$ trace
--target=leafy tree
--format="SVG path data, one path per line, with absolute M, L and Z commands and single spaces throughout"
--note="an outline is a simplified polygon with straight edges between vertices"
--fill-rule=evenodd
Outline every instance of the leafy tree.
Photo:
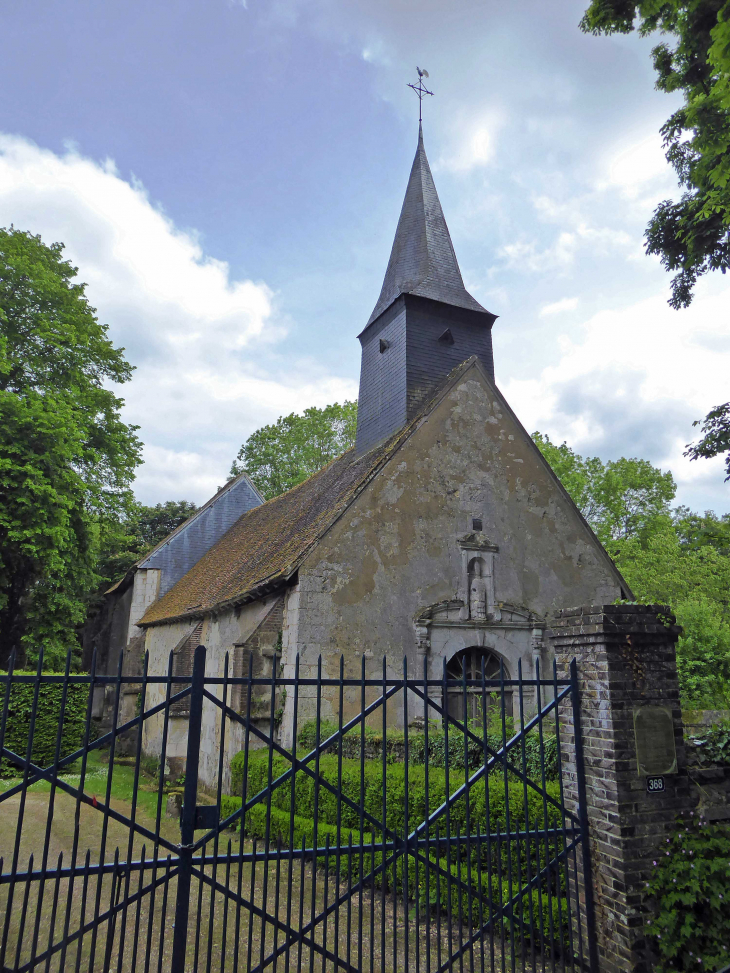
M 684 455 L 693 460 L 700 458 L 710 458 L 725 452 L 726 483 L 730 478 L 730 401 L 710 411 L 701 424 L 702 437 L 697 444 L 689 444 Z M 700 420 L 693 422 L 694 426 L 700 425 Z
M 685 507 L 668 508 L 676 490 L 673 479 L 644 460 L 622 459 L 604 464 L 599 458 L 583 458 L 564 443 L 558 447 L 547 436 L 534 432 L 533 437 L 552 468 L 608 550 L 639 601 L 671 605 L 683 630 L 676 655 L 684 703 L 709 706 L 730 704 L 730 514 L 718 518 L 711 510 L 700 516 Z
M 696 549 L 709 545 L 723 555 L 730 555 L 730 514 L 725 514 L 719 517 L 712 511 L 707 511 L 702 515 L 694 513 L 687 507 L 679 506 L 672 511 L 674 524 L 681 546 Z
M 293 413 L 255 431 L 242 446 L 231 468 L 231 477 L 246 472 L 262 495 L 267 500 L 289 490 L 315 473 L 354 444 L 357 418 L 357 401 L 346 401 L 329 405 L 322 409 L 310 407 L 301 414 Z
M 196 505 L 188 501 L 168 501 L 154 506 L 146 506 L 135 502 L 131 504 L 123 519 L 106 522 L 101 535 L 96 569 L 101 581 L 101 591 L 114 581 L 119 579 L 142 557 L 197 511 Z
M 665 268 L 673 273 L 671 305 L 676 308 L 689 306 L 696 280 L 708 271 L 720 269 L 724 274 L 730 264 L 730 3 L 720 0 L 592 0 L 581 22 L 581 29 L 596 34 L 628 33 L 636 29 L 644 36 L 659 31 L 672 40 L 658 44 L 652 51 L 658 90 L 683 93 L 684 103 L 661 128 L 667 157 L 685 190 L 678 203 L 667 199 L 658 205 L 646 230 L 646 253 L 659 255 Z
M 677 491 L 671 472 L 663 472 L 646 460 L 622 458 L 604 463 L 597 457 L 585 458 L 574 452 L 565 442 L 558 446 L 547 436 L 536 431 L 532 437 L 576 504 L 603 544 L 611 546 L 611 542 L 641 536 L 650 530 L 656 518 L 668 514 L 670 503 Z
M 31 663 L 42 645 L 51 666 L 77 645 L 75 629 L 85 616 L 85 597 L 96 581 L 95 563 L 100 534 L 107 522 L 121 516 L 131 503 L 130 484 L 140 460 L 141 445 L 133 427 L 121 422 L 122 401 L 105 385 L 129 380 L 132 371 L 121 350 L 114 347 L 84 295 L 84 285 L 75 282 L 77 270 L 62 258 L 63 244 L 45 245 L 40 238 L 12 228 L 0 230 L 0 666 L 5 664 L 14 648 Z
M 698 544 L 696 532 L 692 543 L 686 543 L 686 531 L 668 518 L 662 518 L 651 535 L 642 542 L 633 539 L 623 543 L 615 554 L 616 563 L 640 601 L 670 605 L 684 631 L 679 641 L 677 656 L 681 687 L 685 702 L 700 705 L 727 705 L 730 701 L 730 556 L 720 551 L 712 543 Z

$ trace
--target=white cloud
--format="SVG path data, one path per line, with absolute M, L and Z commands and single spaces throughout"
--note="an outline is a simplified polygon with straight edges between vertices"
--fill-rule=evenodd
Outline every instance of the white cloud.
M 112 161 L 97 162 L 83 157 L 73 146 L 60 156 L 17 136 L 0 135 L 0 225 L 13 225 L 41 235 L 45 242 L 64 241 L 68 258 L 79 267 L 79 279 L 88 283 L 87 293 L 102 322 L 109 323 L 111 340 L 127 349 L 127 358 L 138 367 L 131 382 L 119 389 L 126 401 L 125 420 L 139 424 L 145 445 L 145 465 L 137 477 L 138 494 L 145 499 L 157 501 L 176 497 L 203 501 L 222 483 L 241 442 L 253 429 L 285 412 L 357 395 L 351 384 L 322 374 L 313 362 L 300 362 L 296 368 L 280 366 L 267 372 L 266 355 L 285 334 L 271 290 L 262 282 L 232 279 L 226 262 L 207 256 L 193 233 L 181 231 L 150 199 L 139 181 L 122 179 Z
M 660 134 L 656 132 L 637 140 L 626 140 L 611 149 L 602 163 L 603 175 L 598 182 L 598 188 L 617 187 L 626 197 L 633 199 L 656 183 L 662 183 L 672 179 L 672 170 L 666 160 Z
M 545 305 L 539 310 L 539 316 L 542 317 L 575 310 L 578 306 L 579 300 L 576 296 L 572 298 L 564 298 L 556 302 Z
M 725 359 L 714 350 L 726 337 L 726 324 L 730 310 L 730 289 L 716 282 L 702 282 L 691 308 L 678 312 L 667 306 L 665 292 L 625 307 L 618 306 L 601 311 L 585 322 L 578 334 L 556 336 L 560 356 L 535 379 L 514 378 L 503 385 L 509 401 L 529 430 L 538 428 L 580 451 L 608 458 L 619 455 L 641 456 L 672 470 L 679 485 L 679 499 L 692 505 L 696 487 L 704 498 L 715 497 L 719 509 L 727 506 L 727 488 L 723 483 L 720 460 L 693 464 L 682 455 L 686 444 L 698 435 L 691 422 L 704 416 L 711 407 L 728 399 Z
M 483 112 L 471 117 L 466 117 L 460 112 L 454 121 L 448 141 L 450 150 L 438 158 L 434 169 L 444 169 L 463 174 L 484 166 L 491 162 L 495 154 L 496 136 L 503 123 L 501 116 L 495 112 Z

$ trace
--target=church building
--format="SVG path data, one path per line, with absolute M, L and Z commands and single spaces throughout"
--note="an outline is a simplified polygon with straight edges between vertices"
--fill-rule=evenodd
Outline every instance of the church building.
M 194 645 L 205 643 L 209 675 L 222 675 L 227 653 L 232 675 L 271 676 L 273 661 L 291 676 L 298 656 L 301 676 L 315 676 L 320 656 L 323 677 L 338 677 L 342 655 L 346 675 L 360 675 L 363 656 L 368 677 L 382 678 L 384 658 L 389 673 L 402 675 L 405 658 L 410 674 L 440 677 L 445 666 L 450 676 L 496 675 L 503 664 L 507 678 L 515 678 L 519 661 L 527 679 L 551 663 L 545 633 L 555 609 L 590 603 L 604 604 L 629 595 L 626 583 L 495 384 L 491 334 L 496 317 L 466 292 L 419 131 L 418 144 L 380 296 L 360 336 L 361 366 L 356 446 L 288 493 L 246 510 L 190 568 L 151 604 L 136 624 L 143 633 L 152 671 L 165 672 L 171 651 L 177 673 L 189 671 Z M 216 779 L 218 757 L 217 728 L 213 718 L 203 727 L 201 781 Z M 185 758 L 185 712 L 173 716 L 169 752 L 172 762 Z M 276 721 L 281 741 L 290 745 L 292 698 L 277 699 Z M 160 753 L 160 728 L 151 719 L 145 729 L 144 750 Z M 267 695 L 256 704 L 253 716 L 268 726 L 271 705 Z M 233 726 L 225 743 L 232 757 L 243 746 Z M 337 699 L 323 700 L 323 719 L 336 718 Z M 360 701 L 345 694 L 345 718 L 359 711 Z M 307 717 L 307 699 L 300 690 L 299 720 Z

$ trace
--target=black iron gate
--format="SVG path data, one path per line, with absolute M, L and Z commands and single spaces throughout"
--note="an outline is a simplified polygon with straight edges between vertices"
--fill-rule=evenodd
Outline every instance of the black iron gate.
M 398 678 L 383 664 L 374 675 L 363 658 L 352 674 L 341 659 L 337 677 L 323 677 L 322 667 L 283 669 L 274 657 L 269 677 L 231 676 L 227 657 L 221 675 L 206 675 L 206 649 L 197 647 L 191 676 L 149 674 L 126 676 L 65 675 L 7 673 L 0 678 L 0 889 L 2 970 L 231 971 L 435 971 L 597 970 L 585 805 L 575 663 L 568 678 L 505 678 L 482 678 L 409 677 L 406 664 Z M 42 706 L 49 706 L 49 686 L 59 715 L 52 759 L 38 760 Z M 113 700 L 111 731 L 94 739 L 92 712 L 95 691 L 110 686 Z M 69 728 L 70 697 L 82 691 L 88 695 L 80 740 Z M 186 754 L 181 814 L 175 820 L 175 764 Z M 138 690 L 138 712 L 122 723 L 119 700 Z M 119 759 L 120 741 L 131 754 Z

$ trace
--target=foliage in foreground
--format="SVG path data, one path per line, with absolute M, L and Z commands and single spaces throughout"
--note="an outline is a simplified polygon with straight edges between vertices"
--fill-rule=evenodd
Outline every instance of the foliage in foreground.
M 703 458 L 710 458 L 725 453 L 725 469 L 726 473 L 725 482 L 730 481 L 730 401 L 712 409 L 701 422 L 699 420 L 694 422 L 694 426 L 701 425 L 702 436 L 696 444 L 688 444 L 685 454 L 692 460 Z
M 691 813 L 678 820 L 677 829 L 666 840 L 666 847 L 655 862 L 655 871 L 647 887 L 648 896 L 657 909 L 656 917 L 645 927 L 661 960 L 657 968 L 658 973 L 718 969 L 730 960 L 730 831 L 726 823 L 710 824 L 698 814 Z
M 45 245 L 38 236 L 12 229 L 0 229 L 0 665 L 5 665 L 13 648 L 32 662 L 42 645 L 50 665 L 62 663 L 67 649 L 77 649 L 76 628 L 85 618 L 87 594 L 96 584 L 95 563 L 102 525 L 122 514 L 131 500 L 130 487 L 142 448 L 133 428 L 120 420 L 121 401 L 107 385 L 129 381 L 132 369 L 107 337 L 107 327 L 99 323 L 71 264 L 62 259 L 62 244 Z
M 693 749 L 690 757 L 700 766 L 730 766 L 730 721 L 724 720 L 707 728 L 705 733 L 691 740 L 690 745 Z
M 583 30 L 597 34 L 629 33 L 635 30 L 645 36 L 659 31 L 665 39 L 652 50 L 658 89 L 667 93 L 682 92 L 684 104 L 668 118 L 661 130 L 667 157 L 684 189 L 680 201 L 665 200 L 656 208 L 646 231 L 646 251 L 658 255 L 667 270 L 673 272 L 671 305 L 676 308 L 689 306 L 697 279 L 712 269 L 726 271 L 730 264 L 730 4 L 721 0 L 592 0 L 580 25 Z

